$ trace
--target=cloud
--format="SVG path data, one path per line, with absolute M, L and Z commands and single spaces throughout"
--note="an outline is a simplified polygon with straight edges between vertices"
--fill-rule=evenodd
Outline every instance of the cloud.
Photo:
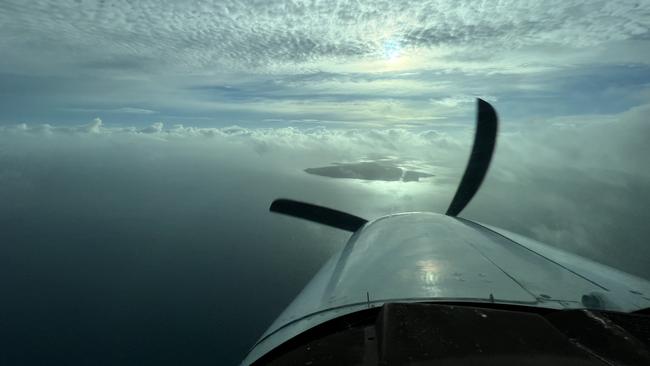
M 500 100 L 517 100 L 513 118 L 520 120 L 525 111 L 541 112 L 546 119 L 558 108 L 556 115 L 571 114 L 570 107 L 611 108 L 588 113 L 618 113 L 640 102 L 628 100 L 639 94 L 635 80 L 647 80 L 650 7 L 646 2 L 603 2 L 557 1 L 538 3 L 504 1 L 488 6 L 469 1 L 405 1 L 400 3 L 380 1 L 246 2 L 231 1 L 186 3 L 148 1 L 36 1 L 32 2 L 4 1 L 0 6 L 0 48 L 9 50 L 0 61 L 0 83 L 2 92 L 0 124 L 28 121 L 76 124 L 99 115 L 106 121 L 113 119 L 143 128 L 158 120 L 174 124 L 192 119 L 205 125 L 253 124 L 263 120 L 312 120 L 389 127 L 412 126 L 430 128 L 441 118 L 458 123 L 471 112 L 466 103 L 455 103 L 463 98 L 492 96 Z M 575 87 L 589 99 L 612 86 L 608 74 L 624 77 L 616 97 L 599 98 L 594 104 L 579 100 Z M 635 77 L 626 78 L 621 69 L 637 68 Z
M 647 121 L 650 105 L 641 105 L 617 115 L 572 116 L 516 128 L 503 134 L 498 146 L 493 166 L 482 190 L 465 214 L 470 217 L 489 221 L 495 225 L 508 228 L 557 246 L 568 248 L 580 254 L 647 277 L 645 260 L 650 254 L 638 241 L 648 235 L 643 223 L 650 218 L 645 208 L 650 199 L 650 177 L 642 157 L 650 153 L 650 149 L 644 139 L 650 132 Z M 495 212 L 493 204 L 499 202 L 499 210 Z M 636 257 L 621 253 L 637 252 Z
M 240 70 L 254 67 L 266 71 L 323 59 L 332 60 L 383 57 L 385 42 L 397 41 L 405 48 L 444 48 L 472 50 L 475 54 L 494 55 L 498 52 L 532 45 L 559 44 L 578 48 L 591 47 L 608 42 L 646 38 L 650 8 L 646 2 L 596 2 L 560 1 L 539 3 L 523 3 L 516 1 L 505 1 L 488 6 L 478 5 L 471 1 L 409 1 L 397 3 L 370 1 L 335 1 L 324 0 L 312 2 L 244 3 L 234 1 L 223 1 L 218 3 L 198 2 L 180 5 L 172 2 L 154 2 L 150 1 L 106 3 L 90 1 L 78 2 L 72 1 L 4 2 L 0 8 L 0 23 L 6 36 L 0 38 L 4 48 L 11 47 L 17 53 L 7 56 L 19 62 L 36 52 L 55 56 L 47 60 L 51 65 L 81 61 L 88 69 L 144 69 L 146 63 L 153 66 L 152 70 L 174 66 L 187 71 L 197 68 L 205 70 L 219 65 Z M 42 62 L 34 58 L 22 67 L 42 66 Z M 67 54 L 57 52 L 61 47 L 72 50 Z M 87 55 L 83 62 L 77 56 L 81 51 Z
M 157 112 L 152 110 L 142 108 L 124 107 L 119 108 L 111 109 L 86 108 L 64 108 L 63 110 L 67 111 L 76 112 L 86 112 L 99 113 L 122 114 L 126 114 L 147 115 L 154 114 Z
M 164 124 L 161 122 L 156 122 L 150 126 L 140 130 L 140 132 L 145 133 L 158 133 L 162 132 Z

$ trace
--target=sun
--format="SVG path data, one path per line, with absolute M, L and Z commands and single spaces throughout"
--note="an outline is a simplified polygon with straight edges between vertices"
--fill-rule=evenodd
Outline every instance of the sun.
M 400 42 L 396 40 L 390 39 L 383 42 L 383 53 L 385 60 L 392 63 L 397 62 L 402 54 L 402 48 Z

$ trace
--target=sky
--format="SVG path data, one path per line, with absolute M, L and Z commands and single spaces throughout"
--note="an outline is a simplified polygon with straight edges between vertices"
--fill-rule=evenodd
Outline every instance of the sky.
M 0 292 L 0 343 L 2 364 L 215 364 L 237 364 L 247 349 L 332 253 L 345 244 L 347 233 L 268 213 L 268 204 L 279 196 L 325 205 L 369 219 L 394 212 L 419 211 L 444 212 L 461 177 L 471 147 L 476 98 L 484 98 L 498 110 L 501 124 L 494 160 L 483 187 L 461 216 L 520 233 L 650 280 L 649 214 L 650 176 L 646 159 L 650 152 L 650 1 L 177 1 L 4 1 L 0 2 Z M 433 175 L 416 181 L 340 178 L 308 174 L 324 167 L 357 165 L 370 163 Z

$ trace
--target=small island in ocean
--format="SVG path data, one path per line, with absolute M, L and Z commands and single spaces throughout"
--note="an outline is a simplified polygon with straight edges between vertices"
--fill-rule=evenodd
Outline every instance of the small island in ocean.
M 421 178 L 432 177 L 432 174 L 409 170 L 396 166 L 393 162 L 385 161 L 365 161 L 356 163 L 335 163 L 334 165 L 314 168 L 308 168 L 304 170 L 306 173 L 333 178 L 343 178 L 364 180 L 416 182 Z

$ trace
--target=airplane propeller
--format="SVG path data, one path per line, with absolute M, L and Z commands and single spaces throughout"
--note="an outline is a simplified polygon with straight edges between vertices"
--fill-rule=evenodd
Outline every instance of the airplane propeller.
M 456 192 L 445 214 L 449 216 L 458 216 L 474 196 L 482 184 L 490 164 L 495 147 L 498 125 L 498 118 L 495 110 L 489 103 L 481 99 L 477 99 L 477 113 L 475 139 L 466 169 Z M 269 211 L 303 219 L 349 231 L 354 232 L 367 223 L 365 219 L 340 211 L 313 204 L 287 199 L 277 199 L 272 202 Z
M 270 211 L 304 219 L 344 230 L 354 232 L 367 223 L 367 220 L 344 212 L 308 203 L 287 199 L 275 199 L 272 203 L 269 209 Z
M 489 168 L 495 147 L 498 123 L 498 118 L 495 110 L 489 103 L 481 99 L 477 99 L 477 116 L 475 137 L 469 161 L 456 193 L 446 213 L 449 216 L 457 216 L 466 206 L 471 200 L 480 187 Z

